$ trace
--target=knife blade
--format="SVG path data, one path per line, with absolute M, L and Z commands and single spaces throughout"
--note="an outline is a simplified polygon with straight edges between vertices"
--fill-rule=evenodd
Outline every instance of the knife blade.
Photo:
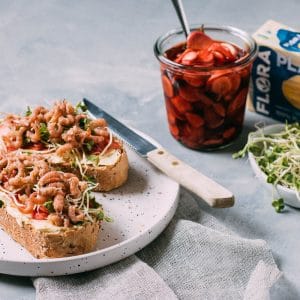
M 104 118 L 107 122 L 111 130 L 124 141 L 128 144 L 140 155 L 145 158 L 164 173 L 176 181 L 182 186 L 196 194 L 211 206 L 220 208 L 231 207 L 234 203 L 234 195 L 227 189 L 177 158 L 166 150 L 153 144 L 119 121 L 90 101 L 84 97 L 83 102 L 90 114 L 96 118 Z

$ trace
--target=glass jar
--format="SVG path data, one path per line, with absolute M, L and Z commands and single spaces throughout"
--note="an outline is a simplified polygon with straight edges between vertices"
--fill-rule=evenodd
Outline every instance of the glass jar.
M 191 31 L 203 29 L 206 35 L 215 41 L 228 43 L 243 51 L 243 56 L 232 62 L 219 66 L 195 66 L 178 63 L 168 58 L 166 54 L 183 46 L 187 39 L 181 29 L 173 30 L 158 38 L 154 46 L 154 52 L 160 63 L 162 84 L 164 93 L 169 128 L 173 137 L 187 147 L 202 150 L 209 150 L 227 146 L 238 136 L 242 129 L 244 120 L 245 106 L 248 90 L 252 64 L 257 54 L 257 45 L 251 36 L 242 30 L 228 26 L 216 26 L 196 25 L 191 27 Z

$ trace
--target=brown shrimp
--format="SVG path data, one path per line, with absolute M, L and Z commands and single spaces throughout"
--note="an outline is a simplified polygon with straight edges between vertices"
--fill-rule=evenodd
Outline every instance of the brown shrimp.
M 23 177 L 17 176 L 16 177 L 10 178 L 8 181 L 8 185 L 9 185 L 15 189 L 21 188 L 22 187 L 27 183 Z
M 77 207 L 73 205 L 68 207 L 68 215 L 72 222 L 73 223 L 77 223 L 84 220 L 84 214 L 80 209 L 76 208 Z
M 55 182 L 63 181 L 62 180 L 62 173 L 58 171 L 51 171 L 42 176 L 38 183 L 39 186 L 43 186 L 50 183 Z
M 87 189 L 88 185 L 88 183 L 84 181 L 80 181 L 79 184 L 79 188 L 81 192 L 85 191 Z
M 106 139 L 102 136 L 93 136 L 93 135 L 88 138 L 94 141 L 93 142 L 96 144 L 100 144 L 104 142 L 105 140 Z
M 79 128 L 79 127 L 74 126 L 62 135 L 62 139 L 67 143 L 71 144 L 74 147 L 80 147 L 84 141 L 86 137 L 86 132 Z
M 19 202 L 22 204 L 25 204 L 28 200 L 29 202 L 30 197 L 25 194 L 21 195 L 18 195 Z
M 105 119 L 101 118 L 98 119 L 94 120 L 92 120 L 89 124 L 89 126 L 92 130 L 99 127 L 101 128 L 102 126 L 102 128 L 107 126 L 107 123 Z
M 2 158 L 0 161 L 0 168 L 1 170 L 5 168 L 7 166 L 8 162 L 7 158 Z
M 30 195 L 29 199 L 35 204 L 41 205 L 45 203 L 47 200 L 47 199 L 45 196 L 41 196 L 43 195 L 36 193 L 38 192 L 34 192 Z
M 63 192 L 59 191 L 61 192 L 58 192 L 54 198 L 53 203 L 54 210 L 58 213 L 60 213 L 61 214 L 63 210 L 64 206 L 64 196 L 65 196 Z
M 109 134 L 108 130 L 103 128 L 98 128 L 98 127 L 94 129 L 93 128 L 93 133 L 98 136 L 107 137 L 109 136 Z
M 73 148 L 71 144 L 67 143 L 61 146 L 56 150 L 56 154 L 59 156 L 63 157 L 68 156 L 71 152 Z
M 67 172 L 63 174 L 63 175 L 65 179 L 69 179 L 73 177 L 78 177 L 76 175 L 72 173 Z
M 48 187 L 55 187 L 59 189 L 64 190 L 66 189 L 66 182 L 62 181 L 60 182 L 56 182 L 50 183 L 49 182 Z
M 64 220 L 61 215 L 54 213 L 50 214 L 49 213 L 48 219 L 53 225 L 58 226 L 60 227 L 64 225 Z
M 62 135 L 63 131 L 63 129 L 64 129 L 62 125 L 56 122 L 50 121 L 47 126 L 49 133 L 52 139 L 53 138 L 58 138 Z
M 79 114 L 75 116 L 75 121 L 78 126 L 79 124 L 80 120 L 85 119 L 88 117 L 87 114 L 86 114 L 83 113 Z
M 43 187 L 39 189 L 39 194 L 45 197 L 54 197 L 57 193 L 62 192 L 62 189 L 60 188 L 48 186 L 47 187 Z
M 23 143 L 23 138 L 22 134 L 24 134 L 17 131 L 13 131 L 15 132 L 12 132 L 7 135 L 8 141 L 8 147 L 12 148 L 13 149 L 18 149 L 22 147 Z
M 30 199 L 26 201 L 24 206 L 18 206 L 18 208 L 22 213 L 27 214 L 32 213 L 34 208 L 34 204 Z
M 80 197 L 81 193 L 81 192 L 79 188 L 79 179 L 76 177 L 72 177 L 67 181 L 69 182 L 70 192 L 71 195 L 76 198 Z
M 31 124 L 31 128 L 29 132 L 28 130 L 26 133 L 26 137 L 30 139 L 33 143 L 37 143 L 40 142 L 41 138 L 40 131 L 39 125 L 40 126 L 36 121 L 35 123 Z
M 65 117 L 63 116 L 59 117 L 58 122 L 60 125 L 65 126 L 69 126 L 73 125 L 75 121 L 75 117 L 72 115 L 70 114 Z
M 30 124 L 37 121 L 40 122 L 46 121 L 45 120 L 45 115 L 48 111 L 45 107 L 41 106 L 39 106 L 35 108 L 32 113 L 29 117 L 29 122 Z
M 64 227 L 69 227 L 70 225 L 70 220 L 68 216 L 64 216 L 64 225 L 63 223 Z

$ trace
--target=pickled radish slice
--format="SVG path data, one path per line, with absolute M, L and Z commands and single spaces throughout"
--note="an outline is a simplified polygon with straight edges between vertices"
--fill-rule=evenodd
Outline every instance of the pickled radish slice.
M 192 113 L 187 113 L 185 114 L 187 119 L 189 123 L 192 127 L 198 128 L 203 126 L 205 122 L 203 118 L 200 116 L 196 114 Z
M 248 89 L 249 88 L 245 88 L 243 89 L 242 89 L 231 103 L 229 104 L 227 112 L 228 115 L 232 115 L 233 114 L 245 105 Z
M 182 129 L 182 137 L 186 140 L 192 141 L 194 142 L 198 141 L 198 142 L 203 140 L 204 138 L 204 132 L 203 127 L 196 128 L 189 125 L 190 124 L 185 124 Z
M 207 108 L 206 110 L 205 108 L 204 116 L 205 122 L 207 127 L 211 129 L 214 129 L 220 126 L 224 123 L 224 118 L 223 118 L 217 114 L 215 112 L 212 108 Z
M 166 100 L 166 107 L 167 113 L 171 115 L 175 118 L 181 120 L 185 120 L 184 115 L 179 113 L 175 107 L 171 102 L 172 101 Z
M 226 129 L 223 134 L 223 138 L 226 139 L 230 139 L 235 135 L 236 131 L 235 127 L 231 127 L 227 129 Z
M 238 53 L 237 52 L 236 48 L 232 45 L 228 43 L 221 43 L 220 45 L 224 48 L 228 50 L 229 50 L 230 53 L 233 58 L 236 58 Z
M 202 104 L 204 104 L 204 106 L 209 107 L 213 105 L 214 103 L 215 102 L 203 93 L 202 92 L 199 96 L 199 99 Z
M 199 98 L 199 90 L 196 88 L 189 86 L 181 86 L 179 90 L 179 95 L 186 100 L 190 102 L 197 102 Z
M 211 91 L 216 94 L 223 96 L 227 95 L 231 91 L 232 87 L 232 84 L 230 78 L 227 76 L 221 76 L 211 80 Z
M 213 105 L 214 110 L 219 116 L 224 117 L 225 117 L 226 113 L 226 111 L 224 107 L 221 103 L 217 103 Z
M 185 113 L 193 110 L 193 109 L 190 103 L 178 96 L 174 97 L 171 100 L 172 103 L 178 111 L 180 113 L 185 114 Z
M 212 52 L 205 50 L 201 50 L 203 51 L 199 51 L 198 56 L 198 63 L 200 62 L 202 64 L 206 66 L 209 65 L 213 65 L 214 61 L 214 56 Z
M 239 89 L 241 82 L 241 78 L 238 73 L 232 73 L 230 74 L 231 82 L 231 86 L 232 84 L 231 91 L 230 93 L 232 94 L 237 93 L 235 92 Z
M 223 143 L 223 139 L 210 139 L 203 142 L 204 147 L 205 146 L 214 146 L 221 145 Z
M 176 125 L 172 124 L 171 125 L 170 123 L 169 128 L 173 136 L 175 136 L 175 138 L 178 138 L 179 134 L 179 129 Z
M 201 31 L 195 31 L 191 32 L 187 39 L 187 48 L 192 48 L 190 49 L 198 50 L 207 49 L 213 42 L 213 40 L 204 33 Z
M 173 87 L 171 81 L 166 77 L 168 76 L 163 75 L 162 78 L 162 82 L 164 93 L 165 93 L 167 97 L 171 98 L 173 95 Z
M 183 77 L 184 80 L 190 85 L 194 87 L 200 87 L 204 85 L 205 84 L 203 79 L 198 75 L 199 76 L 188 75 L 190 74 L 184 74 Z
M 181 59 L 182 64 L 190 65 L 194 63 L 197 59 L 198 57 L 198 53 L 194 51 L 189 51 L 191 52 L 186 53 Z
M 225 56 L 223 55 L 224 54 L 218 51 L 214 51 L 213 54 L 214 57 L 216 62 L 218 63 L 216 64 L 222 65 L 220 64 L 224 64 L 225 60 Z

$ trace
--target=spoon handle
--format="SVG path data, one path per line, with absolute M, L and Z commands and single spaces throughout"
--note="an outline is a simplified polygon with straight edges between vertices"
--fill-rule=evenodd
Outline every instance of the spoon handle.
M 190 33 L 190 31 L 186 16 L 181 0 L 172 0 L 172 2 L 174 6 L 176 12 L 180 21 L 182 27 L 186 36 L 187 37 Z

